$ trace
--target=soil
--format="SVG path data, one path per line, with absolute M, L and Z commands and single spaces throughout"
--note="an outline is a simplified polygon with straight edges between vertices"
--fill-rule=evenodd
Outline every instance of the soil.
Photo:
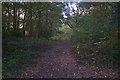
M 104 68 L 100 68 L 86 64 L 81 64 L 77 62 L 77 60 L 72 53 L 71 48 L 71 44 L 68 42 L 64 41 L 60 41 L 58 44 L 53 47 L 42 54 L 42 56 L 41 56 L 36 59 L 35 58 L 36 64 L 31 67 L 26 68 L 23 72 L 21 76 L 23 78 L 118 78 L 118 71 L 112 70 L 114 69 Z

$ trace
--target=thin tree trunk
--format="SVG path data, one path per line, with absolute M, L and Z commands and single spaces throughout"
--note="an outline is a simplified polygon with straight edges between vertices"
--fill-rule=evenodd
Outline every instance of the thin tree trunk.
M 20 20 L 19 22 L 20 18 L 20 11 L 18 9 L 17 21 L 17 28 L 19 28 Z
M 26 15 L 26 10 L 25 8 L 24 15 L 23 26 L 23 36 L 25 36 L 25 27 Z
M 38 16 L 37 29 L 37 37 L 40 37 L 41 33 L 40 29 L 41 27 L 41 12 L 42 11 L 38 10 Z
M 32 5 L 33 4 L 29 3 L 29 22 L 30 32 L 30 36 L 33 37 L 32 32 Z
M 15 37 L 16 35 L 16 3 L 12 3 L 14 4 L 13 9 L 14 12 L 13 13 L 14 17 L 13 15 L 13 33 Z
M 44 30 L 45 34 L 45 37 L 48 38 L 48 34 L 49 30 L 47 29 L 49 28 L 48 25 L 49 27 L 48 20 L 48 11 L 46 9 L 46 27 L 45 25 L 46 29 L 46 33 Z

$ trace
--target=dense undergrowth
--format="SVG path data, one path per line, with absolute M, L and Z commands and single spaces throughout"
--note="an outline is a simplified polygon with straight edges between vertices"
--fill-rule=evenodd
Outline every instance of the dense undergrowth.
M 73 23 L 75 27 L 74 29 L 73 27 L 74 33 L 74 34 L 71 39 L 73 46 L 73 52 L 78 59 L 79 62 L 81 63 L 88 64 L 100 67 L 117 68 L 115 69 L 119 68 L 119 64 L 120 58 L 119 50 L 120 50 L 118 46 L 119 45 L 118 40 L 118 23 L 117 18 L 118 14 L 117 13 L 117 9 L 113 8 L 108 8 L 108 6 L 105 8 L 101 8 L 97 9 L 97 7 L 93 9 L 92 9 L 90 14 L 84 16 L 80 16 L 76 15 L 72 18 Z M 94 16 L 95 15 L 97 16 Z
M 18 76 L 20 76 L 21 71 L 28 66 L 33 65 L 33 60 L 42 54 L 42 52 L 46 51 L 47 50 L 55 44 L 55 41 L 51 40 L 48 40 L 44 38 L 37 39 L 33 38 L 9 38 L 11 39 L 4 40 L 2 40 L 6 42 L 4 43 L 3 41 L 4 46 L 3 44 L 3 53 L 2 57 L 3 55 L 2 62 L 3 60 L 2 64 L 3 62 L 2 66 L 3 66 L 2 68 L 3 78 L 11 77 L 12 78 Z

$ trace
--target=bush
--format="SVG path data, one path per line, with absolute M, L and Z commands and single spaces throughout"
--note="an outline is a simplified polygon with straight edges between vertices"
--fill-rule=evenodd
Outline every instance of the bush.
M 112 14 L 112 8 L 111 10 L 106 8 L 107 9 L 103 8 L 97 9 L 97 7 L 93 9 L 92 13 L 91 13 L 87 15 L 82 16 L 75 15 L 72 19 L 74 27 L 73 34 L 74 32 L 72 39 L 71 38 L 73 45 L 73 52 L 76 56 L 80 62 L 84 63 L 88 63 L 94 65 L 107 66 L 107 67 L 111 66 L 114 67 L 118 65 L 119 58 L 116 56 L 120 56 L 119 55 L 117 51 L 119 50 L 118 45 L 118 38 L 117 22 L 118 21 L 114 22 L 115 18 L 112 18 L 108 16 L 118 15 L 116 14 Z M 98 11 L 100 10 L 101 10 L 99 14 Z M 115 23 L 110 23 L 110 21 L 113 22 Z

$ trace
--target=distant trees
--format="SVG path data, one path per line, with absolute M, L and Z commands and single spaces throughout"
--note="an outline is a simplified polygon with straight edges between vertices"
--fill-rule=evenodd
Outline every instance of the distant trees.
M 52 3 L 48 2 L 46 3 L 36 2 L 38 3 L 32 2 L 28 2 L 30 3 L 24 2 L 3 2 L 2 5 L 2 16 L 3 14 L 2 18 L 3 22 L 2 20 L 3 33 L 4 37 L 9 35 L 10 36 L 14 36 L 18 37 L 22 36 L 26 37 L 24 36 L 35 37 L 45 37 L 47 38 L 51 36 L 52 34 L 53 23 L 55 26 L 55 24 L 58 20 L 58 17 L 60 13 L 60 9 L 62 9 L 58 6 L 55 5 L 59 4 L 61 3 Z

